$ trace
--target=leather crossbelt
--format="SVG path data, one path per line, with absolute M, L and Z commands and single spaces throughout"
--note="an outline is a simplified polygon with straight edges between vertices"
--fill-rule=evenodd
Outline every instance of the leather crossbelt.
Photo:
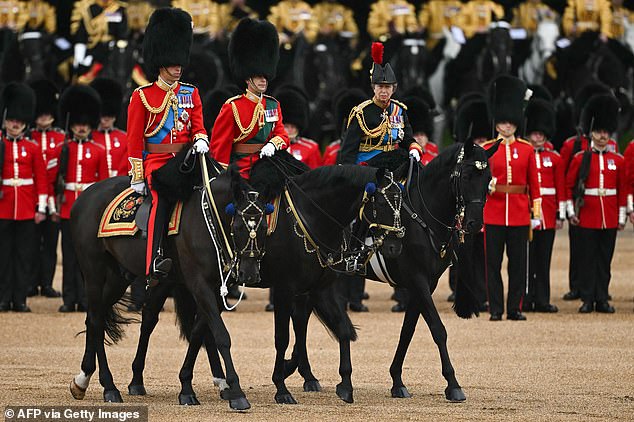
M 145 147 L 145 151 L 151 154 L 156 153 L 177 153 L 186 147 L 190 145 L 189 143 L 184 143 L 162 144 L 156 144 L 146 143 Z
M 237 143 L 239 144 L 234 144 L 233 148 L 233 152 L 235 153 L 242 154 L 253 154 L 258 152 L 262 149 L 263 145 L 264 144 L 255 144 Z
M 495 188 L 496 192 L 512 194 L 526 194 L 527 192 L 527 185 L 504 185 L 496 184 Z

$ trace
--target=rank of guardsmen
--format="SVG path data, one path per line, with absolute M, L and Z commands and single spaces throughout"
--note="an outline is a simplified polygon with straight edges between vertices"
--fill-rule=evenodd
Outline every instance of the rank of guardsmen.
M 380 0 L 361 2 L 327 0 L 77 0 L 73 2 L 49 2 L 45 0 L 5 0 L 0 7 L 0 25 L 5 41 L 0 57 L 1 118 L 0 167 L 0 249 L 4 258 L 0 264 L 0 311 L 30 312 L 26 298 L 37 295 L 62 299 L 60 312 L 86 311 L 83 283 L 69 230 L 70 208 L 87 187 L 105 178 L 130 175 L 132 190 L 152 197 L 145 276 L 152 287 L 170 271 L 171 261 L 161 248 L 170 204 L 152 189 L 152 172 L 187 144 L 213 157 L 224 166 L 236 162 L 246 179 L 254 162 L 283 149 L 312 168 L 340 163 L 365 164 L 384 152 L 401 148 L 422 165 L 429 163 L 450 139 L 470 139 L 487 149 L 502 140 L 491 160 L 493 177 L 484 211 L 484 229 L 475 236 L 477 269 L 475 291 L 482 311 L 488 310 L 491 320 L 527 320 L 526 312 L 558 312 L 551 293 L 550 264 L 556 232 L 567 226 L 570 254 L 565 300 L 580 300 L 579 313 L 616 311 L 610 300 L 610 270 L 618 231 L 634 220 L 634 141 L 620 146 L 616 135 L 629 132 L 618 111 L 632 104 L 616 78 L 634 68 L 634 2 L 599 0 L 540 1 Z M 514 42 L 513 61 L 532 48 L 544 21 L 556 24 L 551 55 L 541 63 L 544 81 L 525 80 L 509 75 L 496 75 L 451 97 L 433 85 L 431 74 L 440 68 L 449 73 L 463 51 L 486 48 L 492 27 L 506 28 Z M 346 293 L 351 311 L 365 312 L 363 279 L 351 280 Z M 593 77 L 564 88 L 567 66 L 595 66 Z M 59 243 L 61 247 L 62 277 L 61 293 L 53 288 Z M 396 290 L 394 312 L 405 311 L 408 291 Z M 482 68 L 479 50 L 469 59 L 468 68 L 479 74 Z M 503 252 L 508 253 L 508 286 L 505 300 L 502 267 Z M 613 71 L 615 64 L 598 57 L 608 52 L 622 60 L 624 69 Z M 560 121 L 562 107 L 568 111 L 569 124 Z M 585 39 L 592 40 L 586 50 L 574 46 Z

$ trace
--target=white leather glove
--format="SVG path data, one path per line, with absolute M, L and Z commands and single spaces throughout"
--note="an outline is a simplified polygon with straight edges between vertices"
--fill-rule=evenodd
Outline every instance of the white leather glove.
M 201 139 L 198 139 L 194 144 L 193 148 L 196 153 L 206 154 L 209 150 L 209 146 L 208 144 L 205 140 Z
M 139 182 L 135 182 L 130 185 L 133 190 L 139 194 L 140 194 L 144 196 L 146 195 L 146 189 L 145 182 L 141 182 L 143 181 Z
M 534 229 L 541 228 L 541 220 L 539 219 L 531 219 L 531 228 Z
M 419 151 L 416 149 L 411 149 L 409 152 L 409 157 L 415 158 L 414 159 L 418 162 L 420 162 L 421 157 Z
M 275 154 L 276 149 L 275 145 L 269 142 L 263 146 L 260 152 L 260 158 L 267 157 L 271 157 Z

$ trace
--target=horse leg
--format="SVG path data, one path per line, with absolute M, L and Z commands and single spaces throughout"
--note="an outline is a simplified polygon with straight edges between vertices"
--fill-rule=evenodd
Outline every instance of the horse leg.
M 171 288 L 169 283 L 159 283 L 159 284 L 150 290 L 148 297 L 142 311 L 142 320 L 140 330 L 140 336 L 138 342 L 137 351 L 132 364 L 133 377 L 128 387 L 128 395 L 146 395 L 146 390 L 144 386 L 144 382 L 143 375 L 150 337 L 159 320 L 159 314 L 165 303 Z
M 181 390 L 178 397 L 180 405 L 200 405 L 192 386 L 193 372 L 198 353 L 202 345 L 204 335 L 206 328 L 204 321 L 197 319 L 194 327 L 192 331 L 186 356 L 179 374 L 179 379 L 181 383 Z
M 89 310 L 87 314 L 85 323 L 86 327 L 86 339 L 85 350 L 81 365 L 81 371 L 71 380 L 70 387 L 71 395 L 78 400 L 82 400 L 85 396 L 86 391 L 89 385 L 90 379 L 96 370 L 96 355 L 97 351 L 96 338 L 96 329 L 91 320 L 95 317 L 95 313 L 91 311 L 90 302 L 89 303 Z
M 305 379 L 303 387 L 305 392 L 317 392 L 321 391 L 321 386 L 318 380 L 312 372 L 309 360 L 306 346 L 307 338 L 307 328 L 309 319 L 312 312 L 312 307 L 309 303 L 309 295 L 297 296 L 295 300 L 295 305 L 292 316 L 293 327 L 296 340 L 291 360 L 297 361 L 297 367 L 301 376 Z M 285 372 L 285 378 L 291 375 L 286 370 Z M 291 364 L 291 367 L 295 365 Z
M 467 399 L 455 376 L 455 372 L 450 360 L 447 348 L 447 332 L 441 320 L 432 298 L 431 292 L 426 284 L 419 287 L 417 290 L 421 292 L 421 312 L 431 332 L 434 341 L 439 349 L 442 367 L 442 373 L 448 384 L 445 390 L 445 398 L 451 402 L 462 402 Z
M 209 331 L 205 325 L 205 331 L 203 334 L 203 338 L 207 355 L 211 370 L 213 379 L 213 384 L 220 389 L 220 395 L 224 400 L 223 391 L 229 389 L 218 351 L 215 341 L 210 331 Z
M 285 294 L 286 287 L 274 289 L 274 300 L 275 306 L 274 310 L 275 330 L 275 340 L 276 356 L 272 380 L 276 387 L 275 401 L 279 404 L 297 404 L 297 402 L 286 387 L 285 382 L 284 371 L 285 361 L 284 357 L 289 343 L 289 325 L 293 298 Z
M 402 325 L 398 345 L 390 369 L 390 373 L 393 383 L 391 390 L 392 397 L 397 398 L 411 398 L 411 395 L 402 380 L 402 376 L 403 364 L 410 344 L 413 337 L 420 313 L 420 303 L 416 294 L 410 294 L 410 298 L 408 302 Z

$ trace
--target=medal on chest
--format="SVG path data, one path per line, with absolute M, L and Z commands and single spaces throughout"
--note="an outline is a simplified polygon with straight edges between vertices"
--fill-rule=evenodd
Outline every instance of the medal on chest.
M 279 117 L 277 108 L 273 109 L 265 110 L 264 111 L 265 122 L 275 122 L 279 120 Z
M 90 159 L 92 155 L 91 154 L 90 148 L 86 148 L 85 158 L 88 159 Z
M 21 156 L 23 157 L 27 157 L 27 153 L 23 145 L 21 148 Z
M 513 152 L 512 157 L 514 159 L 518 159 L 519 157 L 518 152 L 516 148 L 513 148 Z
M 613 171 L 617 169 L 617 167 L 614 160 L 612 159 L 608 159 L 607 162 L 607 169 Z
M 119 148 L 121 144 L 120 143 L 118 139 L 115 139 L 114 144 L 113 144 L 115 148 Z
M 548 168 L 548 167 L 552 167 L 553 164 L 550 157 L 544 157 L 543 160 L 543 164 L 542 162 L 543 167 Z

